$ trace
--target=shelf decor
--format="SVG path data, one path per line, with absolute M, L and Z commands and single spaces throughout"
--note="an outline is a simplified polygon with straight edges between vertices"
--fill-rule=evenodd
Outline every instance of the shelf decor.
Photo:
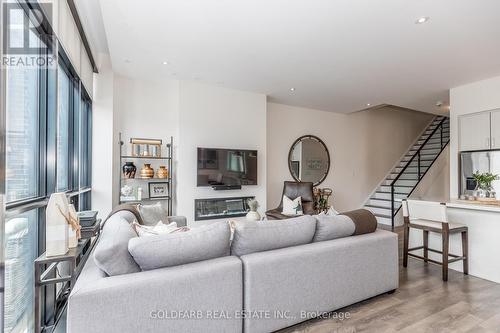
M 119 203 L 130 203 L 137 204 L 149 202 L 153 204 L 159 201 L 165 201 L 164 205 L 167 209 L 167 213 L 171 216 L 172 212 L 173 166 L 173 136 L 164 145 L 162 140 L 158 139 L 150 139 L 130 138 L 132 152 L 125 148 L 125 143 L 122 139 L 122 132 L 119 135 L 120 168 L 123 176 L 120 179 L 118 190 L 120 194 Z M 144 167 L 136 166 L 138 163 Z
M 143 167 L 141 168 L 140 173 L 140 177 L 144 179 L 154 178 L 154 169 L 152 168 L 150 163 L 145 163 Z
M 161 150 L 162 140 L 154 139 L 150 139 L 130 138 L 130 142 L 132 146 L 132 156 L 139 157 L 139 156 L 144 157 L 161 157 Z
M 149 196 L 151 199 L 156 198 L 167 198 L 169 195 L 169 183 L 167 182 L 151 182 L 148 184 L 149 190 Z
M 135 178 L 136 173 L 137 169 L 133 162 L 129 161 L 126 161 L 122 168 L 123 176 L 123 177 L 127 179 L 131 179 Z

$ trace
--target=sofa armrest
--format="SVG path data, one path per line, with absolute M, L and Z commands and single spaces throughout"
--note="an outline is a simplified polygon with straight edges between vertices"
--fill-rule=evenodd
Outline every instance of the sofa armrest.
M 68 333 L 99 332 L 116 333 L 137 332 L 242 332 L 242 320 L 235 315 L 242 310 L 242 264 L 238 258 L 230 256 L 191 264 L 109 277 L 104 276 L 93 268 L 93 260 L 89 260 L 69 298 L 67 321 L 67 329 Z M 222 313 L 228 314 L 228 318 L 220 317 Z

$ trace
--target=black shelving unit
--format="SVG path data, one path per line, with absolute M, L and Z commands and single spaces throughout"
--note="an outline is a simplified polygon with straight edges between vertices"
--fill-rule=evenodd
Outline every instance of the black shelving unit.
M 124 142 L 122 139 L 122 133 L 119 134 L 120 156 L 120 174 L 119 189 L 118 189 L 120 196 L 119 203 L 143 203 L 150 202 L 167 201 L 167 205 L 168 215 L 172 215 L 172 209 L 173 173 L 173 137 L 170 137 L 170 141 L 166 145 L 166 156 L 158 157 L 134 156 L 124 154 Z M 164 161 L 168 170 L 168 178 L 142 178 L 138 177 L 141 166 L 136 164 L 137 171 L 135 178 L 124 178 L 122 172 L 122 168 L 125 162 L 134 161 L 134 160 L 146 163 L 149 161 Z M 122 200 L 121 190 L 125 182 L 133 182 L 137 184 L 143 183 L 145 186 L 145 192 L 140 200 Z M 168 183 L 168 197 L 154 198 L 144 197 L 147 193 L 149 196 L 149 182 L 153 183 L 158 182 L 163 182 Z M 139 185 L 134 186 L 138 187 Z

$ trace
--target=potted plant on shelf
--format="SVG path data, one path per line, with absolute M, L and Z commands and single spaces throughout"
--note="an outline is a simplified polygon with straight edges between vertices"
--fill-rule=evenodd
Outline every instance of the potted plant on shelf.
M 492 186 L 492 182 L 499 179 L 499 176 L 497 174 L 493 174 L 489 172 L 483 173 L 476 171 L 473 175 L 473 177 L 476 182 L 476 187 L 474 191 L 474 196 L 478 199 L 496 199 L 496 193 Z

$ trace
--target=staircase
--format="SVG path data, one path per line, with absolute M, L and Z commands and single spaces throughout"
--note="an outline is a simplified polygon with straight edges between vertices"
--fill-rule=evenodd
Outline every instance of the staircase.
M 389 174 L 367 201 L 364 208 L 373 212 L 380 224 L 390 225 L 394 228 L 395 217 L 401 207 L 401 201 L 409 197 L 434 162 L 449 142 L 449 117 L 436 116 L 432 122 L 405 155 L 402 159 Z

